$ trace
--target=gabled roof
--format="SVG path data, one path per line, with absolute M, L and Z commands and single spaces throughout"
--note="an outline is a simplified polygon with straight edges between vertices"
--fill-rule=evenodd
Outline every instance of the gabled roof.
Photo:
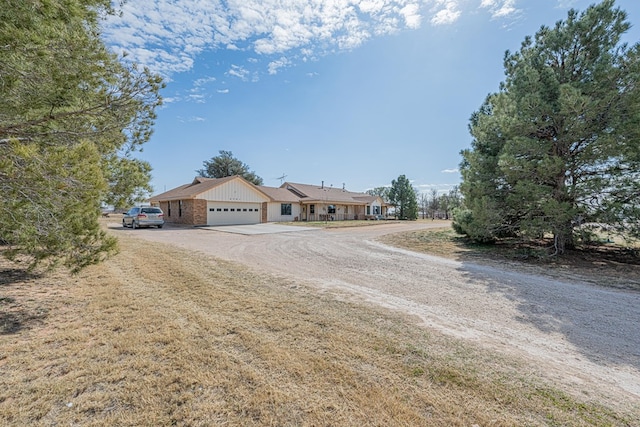
M 192 199 L 204 192 L 235 179 L 239 179 L 244 181 L 251 185 L 253 185 L 238 175 L 232 176 L 221 178 L 214 178 L 196 177 L 191 184 L 186 184 L 160 194 L 153 196 L 149 200 L 155 202 L 160 200 L 165 201 L 169 200 Z
M 237 175 L 223 178 L 214 178 L 196 177 L 192 182 L 154 196 L 150 198 L 150 202 L 192 199 L 205 192 L 233 180 L 240 180 L 266 196 L 273 202 L 308 203 L 322 203 L 359 205 L 364 203 L 369 204 L 375 201 L 379 198 L 363 193 L 350 192 L 344 189 L 337 189 L 332 187 L 293 183 L 285 183 L 279 188 L 254 185 L 240 176 Z
M 345 204 L 355 204 L 370 203 L 376 200 L 378 196 L 373 196 L 363 193 L 352 192 L 345 189 L 335 188 L 330 186 L 318 185 L 312 185 L 286 182 L 280 186 L 300 196 L 300 201 L 307 203 L 313 201 L 330 203 L 329 202 Z
M 290 191 L 285 188 L 278 188 L 261 186 L 257 186 L 258 189 L 270 198 L 272 202 L 285 202 L 298 203 L 300 200 L 300 198 Z

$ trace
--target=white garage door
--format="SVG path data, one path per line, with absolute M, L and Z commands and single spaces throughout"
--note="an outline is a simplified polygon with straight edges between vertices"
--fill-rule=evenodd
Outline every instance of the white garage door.
M 260 223 L 261 215 L 261 204 L 257 203 L 208 202 L 207 225 L 227 225 L 250 224 Z

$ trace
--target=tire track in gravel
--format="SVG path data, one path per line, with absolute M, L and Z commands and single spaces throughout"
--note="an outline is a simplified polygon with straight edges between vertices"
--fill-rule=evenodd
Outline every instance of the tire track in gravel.
M 511 270 L 454 261 L 390 247 L 376 242 L 376 237 L 389 233 L 430 227 L 428 223 L 395 223 L 369 227 L 316 230 L 277 234 L 241 235 L 189 228 L 125 231 L 142 239 L 163 242 L 249 265 L 259 271 L 303 280 L 326 292 L 333 292 L 339 296 L 363 300 L 419 317 L 426 326 L 501 352 L 529 359 L 549 378 L 579 392 L 608 396 L 614 403 L 622 399 L 632 405 L 640 404 L 640 293 L 599 287 L 577 280 L 558 280 Z

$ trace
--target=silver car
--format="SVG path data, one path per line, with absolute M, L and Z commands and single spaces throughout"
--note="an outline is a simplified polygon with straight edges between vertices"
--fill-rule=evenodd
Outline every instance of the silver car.
M 157 207 L 133 207 L 123 215 L 122 223 L 123 227 L 131 227 L 134 229 L 138 228 L 155 226 L 161 229 L 164 224 L 164 215 L 162 210 Z

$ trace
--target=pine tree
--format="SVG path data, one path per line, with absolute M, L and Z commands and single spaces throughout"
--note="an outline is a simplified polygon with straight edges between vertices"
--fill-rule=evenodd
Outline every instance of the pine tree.
M 416 193 L 410 182 L 405 175 L 400 175 L 397 180 L 393 180 L 388 195 L 390 204 L 394 205 L 396 210 L 396 215 L 398 219 L 409 220 L 416 220 L 418 217 L 418 206 Z
M 606 0 L 580 13 L 571 9 L 566 20 L 558 22 L 553 29 L 543 26 L 533 38 L 527 37 L 517 53 L 506 53 L 504 62 L 506 77 L 498 93 L 489 95 L 480 110 L 471 117 L 470 128 L 473 140 L 471 149 L 463 151 L 461 191 L 469 212 L 458 224 L 469 236 L 486 241 L 506 236 L 537 238 L 549 233 L 554 237 L 555 254 L 575 246 L 577 228 L 584 222 L 606 224 L 632 237 L 640 237 L 640 214 L 634 200 L 640 195 L 638 159 L 640 107 L 638 91 L 640 45 L 628 46 L 620 43 L 621 36 L 630 28 L 625 12 L 615 7 L 613 0 Z
M 104 45 L 99 36 L 100 13 L 110 13 L 110 2 L 106 0 L 5 0 L 0 10 L 0 206 L 0 241 L 5 244 L 2 254 L 12 259 L 25 255 L 33 267 L 43 263 L 50 266 L 62 263 L 74 271 L 100 260 L 115 250 L 115 239 L 106 236 L 99 226 L 100 206 L 104 201 L 122 206 L 149 191 L 150 165 L 131 156 L 150 137 L 155 116 L 154 110 L 161 102 L 158 92 L 163 84 L 159 77 L 118 60 Z
M 257 176 L 254 172 L 250 170 L 249 166 L 233 156 L 231 151 L 220 150 L 219 155 L 214 157 L 207 161 L 203 161 L 203 169 L 197 170 L 196 173 L 203 177 L 214 178 L 222 178 L 230 176 L 239 175 L 256 185 L 262 185 L 263 181 L 261 177 Z

